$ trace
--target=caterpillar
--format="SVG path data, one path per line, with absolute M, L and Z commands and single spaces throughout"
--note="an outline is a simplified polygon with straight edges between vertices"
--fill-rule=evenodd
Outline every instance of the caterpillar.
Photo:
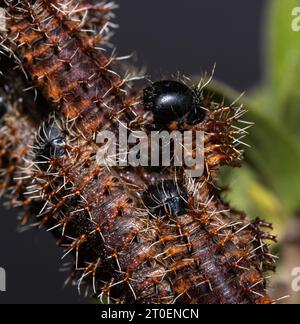
M 241 119 L 245 111 L 234 103 L 228 106 L 216 101 L 206 88 L 206 81 L 194 85 L 182 80 L 164 80 L 150 84 L 143 90 L 131 88 L 135 75 L 120 76 L 117 72 L 119 58 L 115 55 L 109 56 L 99 46 L 99 41 L 107 42 L 94 36 L 90 24 L 100 21 L 94 30 L 106 30 L 112 4 L 101 4 L 96 10 L 96 1 L 84 1 L 73 7 L 71 3 L 55 1 L 6 1 L 4 7 L 7 14 L 7 33 L 3 36 L 2 49 L 8 57 L 15 60 L 20 73 L 25 73 L 29 85 L 46 104 L 42 104 L 32 98 L 28 110 L 12 109 L 14 130 L 8 131 L 9 119 L 5 114 L 0 134 L 0 162 L 10 180 L 0 180 L 5 191 L 9 184 L 14 195 L 15 205 L 28 207 L 24 223 L 32 221 L 52 232 L 60 246 L 65 249 L 64 255 L 73 255 L 70 280 L 77 283 L 79 290 L 83 285 L 92 295 L 118 303 L 222 303 L 243 304 L 249 303 L 266 304 L 275 302 L 266 293 L 266 273 L 274 268 L 274 256 L 269 252 L 267 240 L 276 240 L 267 230 L 271 225 L 259 220 L 251 221 L 242 213 L 231 209 L 221 198 L 222 189 L 218 188 L 215 180 L 221 167 L 225 165 L 238 166 L 243 153 L 239 147 L 249 125 Z M 108 130 L 117 133 L 120 124 L 126 124 L 131 131 L 142 130 L 149 132 L 153 129 L 203 131 L 205 168 L 202 176 L 194 178 L 186 176 L 183 167 L 174 166 L 166 167 L 100 166 L 97 160 L 98 144 L 95 139 L 98 132 Z M 31 114 L 44 109 L 43 114 L 33 124 Z M 13 155 L 20 156 L 11 171 L 6 171 L 13 163 Z M 27 120 L 18 125 L 16 114 Z M 26 131 L 29 137 L 15 139 Z M 92 11 L 81 10 L 91 4 Z M 6 105 L 14 106 L 9 97 Z M 19 154 L 19 149 L 24 149 L 24 154 Z M 101 23 L 98 14 L 105 19 Z

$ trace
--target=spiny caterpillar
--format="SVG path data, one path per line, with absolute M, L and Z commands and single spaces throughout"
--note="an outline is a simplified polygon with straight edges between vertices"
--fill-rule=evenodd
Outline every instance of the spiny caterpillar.
M 15 61 L 16 71 L 27 78 L 18 77 L 35 92 L 30 105 L 25 99 L 14 108 L 14 98 L 4 97 L 6 106 L 11 108 L 3 118 L 0 137 L 1 186 L 3 191 L 8 189 L 13 205 L 27 207 L 23 223 L 41 225 L 51 231 L 65 251 L 64 256 L 71 254 L 74 258 L 70 279 L 100 298 L 107 298 L 115 303 L 231 303 L 235 304 L 258 303 L 267 304 L 273 302 L 266 292 L 266 272 L 273 269 L 274 257 L 270 254 L 266 240 L 275 240 L 273 236 L 263 230 L 271 226 L 259 220 L 249 221 L 244 214 L 231 210 L 220 198 L 221 191 L 214 182 L 222 165 L 237 166 L 243 154 L 239 147 L 249 125 L 240 118 L 245 112 L 242 107 L 228 106 L 215 102 L 206 89 L 206 82 L 201 82 L 196 86 L 185 84 L 181 80 L 163 81 L 151 84 L 143 92 L 131 87 L 134 75 L 119 76 L 118 59 L 115 55 L 109 56 L 99 46 L 107 37 L 95 37 L 94 31 L 106 32 L 113 4 L 94 4 L 98 1 L 78 1 L 77 6 L 68 1 L 11 1 L 5 0 L 7 32 L 2 35 L 2 51 L 10 61 Z M 183 167 L 100 167 L 95 158 L 99 147 L 95 140 L 97 132 L 104 130 L 117 131 L 120 123 L 129 125 L 131 130 L 170 129 L 205 131 L 204 144 L 205 167 L 203 175 L 197 178 L 187 177 Z M 47 117 L 35 111 L 45 109 Z M 241 128 L 237 127 L 238 122 L 246 124 Z

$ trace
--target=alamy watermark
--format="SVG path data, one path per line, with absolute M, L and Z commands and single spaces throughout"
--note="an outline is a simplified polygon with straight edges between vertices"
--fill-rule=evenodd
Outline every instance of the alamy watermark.
M 292 20 L 291 27 L 293 31 L 298 32 L 300 31 L 300 7 L 296 7 L 292 9 L 292 13 L 291 13 L 294 18 Z
M 1 8 L 0 6 L 0 32 L 3 31 L 7 30 L 6 29 L 6 21 L 5 12 L 4 8 Z
M 6 290 L 6 273 L 5 269 L 0 267 L 0 292 L 5 292 Z
M 184 167 L 186 176 L 191 177 L 199 177 L 203 174 L 204 168 L 204 132 L 200 131 L 185 131 L 181 132 L 177 130 L 171 132 L 165 131 L 153 131 L 149 132 L 137 131 L 130 131 L 128 126 L 119 122 L 118 137 L 111 131 L 102 131 L 97 134 L 96 143 L 100 146 L 97 155 L 97 161 L 100 166 L 112 167 L 117 166 L 123 167 L 130 166 L 136 167 L 140 166 L 165 167 L 171 166 L 178 167 Z
M 296 267 L 294 268 L 293 268 L 291 273 L 292 277 L 294 277 L 293 281 L 292 282 L 291 287 L 294 292 L 300 292 L 300 267 Z

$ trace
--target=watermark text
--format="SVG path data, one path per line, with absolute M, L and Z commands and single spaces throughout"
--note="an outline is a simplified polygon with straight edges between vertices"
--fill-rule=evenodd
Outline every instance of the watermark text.
M 292 20 L 291 27 L 294 32 L 299 32 L 300 30 L 300 7 L 295 7 L 294 9 L 293 7 L 292 13 L 291 13 L 294 18 Z
M 5 292 L 6 290 L 6 272 L 4 268 L 0 267 L 0 292 Z
M 295 267 L 294 269 L 293 267 L 291 274 L 293 278 L 294 276 L 294 278 L 291 285 L 293 291 L 296 292 L 300 292 L 300 267 Z
M 139 131 L 131 131 L 127 125 L 120 123 L 117 137 L 114 132 L 108 130 L 99 132 L 96 138 L 96 142 L 99 146 L 97 154 L 97 162 L 99 166 L 114 167 L 118 166 L 123 167 L 131 166 L 136 167 L 141 166 L 145 167 L 149 166 L 154 167 L 167 167 L 171 166 L 178 167 L 184 167 L 185 173 L 187 177 L 200 177 L 204 171 L 204 131 L 181 131 L 175 130 L 171 132 L 165 131 L 153 131 L 149 132 Z

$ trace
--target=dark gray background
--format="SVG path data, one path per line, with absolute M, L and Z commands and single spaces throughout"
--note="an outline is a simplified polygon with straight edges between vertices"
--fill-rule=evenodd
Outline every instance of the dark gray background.
M 264 10 L 267 0 L 253 0 L 249 1 L 231 0 L 160 0 L 116 0 L 120 5 L 117 15 L 117 21 L 121 28 L 117 31 L 113 41 L 121 55 L 136 52 L 140 66 L 146 65 L 150 74 L 155 78 L 180 72 L 190 76 L 205 71 L 211 71 L 213 64 L 217 61 L 217 68 L 215 76 L 242 91 L 249 88 L 260 80 L 261 70 L 260 62 L 262 37 L 261 32 Z M 0 212 L 0 267 L 4 267 L 7 272 L 7 292 L 0 294 L 0 303 L 77 303 L 82 301 L 74 287 L 62 288 L 66 274 L 58 271 L 61 264 L 61 249 L 57 248 L 51 235 L 42 231 L 33 230 L 22 233 L 16 233 L 17 224 L 16 213 L 12 211 L 6 211 L 1 207 Z

